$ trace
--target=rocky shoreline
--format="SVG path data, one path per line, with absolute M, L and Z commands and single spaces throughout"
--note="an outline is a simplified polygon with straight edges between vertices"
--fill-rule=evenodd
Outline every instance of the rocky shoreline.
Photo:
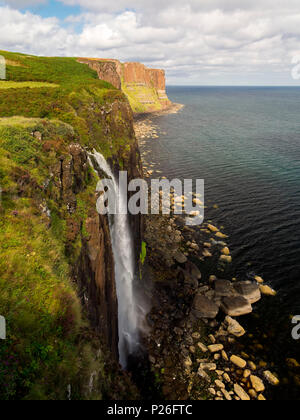
M 148 216 L 145 222 L 145 241 L 147 245 L 147 262 L 144 268 L 144 275 L 152 279 L 154 285 L 152 309 L 148 315 L 148 321 L 151 331 L 145 341 L 150 363 L 157 385 L 163 397 L 168 400 L 267 400 L 271 387 L 279 385 L 280 381 L 270 365 L 264 360 L 260 360 L 238 341 L 247 334 L 239 317 L 252 313 L 255 303 L 276 294 L 258 275 L 248 279 L 226 278 L 226 268 L 232 261 L 230 250 L 226 242 L 227 237 L 220 228 L 209 222 L 195 228 L 187 227 L 182 216 Z M 150 118 L 146 117 L 136 122 L 136 133 L 140 142 L 144 142 L 148 138 L 158 138 L 158 129 Z M 151 177 L 151 171 L 145 171 L 146 177 Z M 149 166 L 144 156 L 144 167 Z M 194 200 L 199 200 L 195 195 Z

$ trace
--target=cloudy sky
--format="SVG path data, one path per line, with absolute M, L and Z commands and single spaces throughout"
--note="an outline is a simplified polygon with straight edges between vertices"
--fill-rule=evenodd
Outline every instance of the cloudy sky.
M 0 0 L 0 49 L 50 56 L 78 56 L 112 58 L 118 58 L 123 61 L 140 61 L 151 67 L 165 68 L 169 84 L 228 85 L 300 85 L 300 78 L 293 78 L 291 74 L 298 75 L 297 64 L 300 60 L 300 13 L 299 0 L 101 0 Z

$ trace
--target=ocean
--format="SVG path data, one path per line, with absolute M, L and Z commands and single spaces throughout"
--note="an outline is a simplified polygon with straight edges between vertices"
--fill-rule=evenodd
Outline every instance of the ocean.
M 300 315 L 300 88 L 252 87 L 168 87 L 170 101 L 186 105 L 179 113 L 156 117 L 153 121 L 159 128 L 159 138 L 146 142 L 142 149 L 149 153 L 147 159 L 155 163 L 155 168 L 169 178 L 200 178 L 205 180 L 206 220 L 212 220 L 219 226 L 224 226 L 223 232 L 229 236 L 228 243 L 234 259 L 229 274 L 242 279 L 253 273 L 262 276 L 278 293 L 277 297 L 261 304 L 257 309 L 263 320 L 260 325 L 261 331 L 272 330 L 272 342 L 268 341 L 265 346 L 274 358 L 274 365 L 282 364 L 287 357 L 296 357 L 299 350 L 299 343 L 291 339 L 291 315 Z

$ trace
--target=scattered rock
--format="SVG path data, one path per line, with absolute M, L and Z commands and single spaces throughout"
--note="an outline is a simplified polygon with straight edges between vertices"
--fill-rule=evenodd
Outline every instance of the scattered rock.
M 203 369 L 199 368 L 198 371 L 198 375 L 203 379 L 209 383 L 211 382 L 211 380 L 209 376 Z
M 260 285 L 260 290 L 263 295 L 269 296 L 273 296 L 273 297 L 277 295 L 277 292 L 270 287 L 266 285 Z
M 256 302 L 260 301 L 261 297 L 261 293 L 259 288 L 257 284 L 249 281 L 243 281 L 245 282 L 240 282 L 235 284 L 234 287 L 237 292 L 245 298 L 252 304 L 256 303 Z
M 229 264 L 232 263 L 232 257 L 227 255 L 221 255 L 220 258 L 220 260 L 224 262 Z
M 214 388 L 210 388 L 208 389 L 209 393 L 213 396 L 217 396 L 215 395 L 217 394 Z
M 219 229 L 211 224 L 207 224 L 209 225 L 207 226 L 210 231 L 216 233 L 214 232 L 219 232 Z
M 227 256 L 230 256 L 230 251 L 228 247 L 224 247 L 221 252 L 223 252 L 221 253 Z
M 264 392 L 265 391 L 265 387 L 264 384 L 261 379 L 256 376 L 252 375 L 251 374 L 250 379 L 251 383 L 254 390 L 258 393 Z
M 266 398 L 261 394 L 260 394 L 257 399 L 260 401 L 266 401 Z
M 203 353 L 204 353 L 208 352 L 208 348 L 203 344 L 200 342 L 196 344 L 198 345 L 198 346 Z
M 189 368 L 190 367 L 193 365 L 192 361 L 190 357 L 187 357 L 184 362 L 185 367 Z
M 225 389 L 226 388 L 224 384 L 224 383 L 219 380 L 215 380 L 215 383 L 217 387 L 221 389 Z
M 233 364 L 242 369 L 244 369 L 246 367 L 247 363 L 245 360 L 237 356 L 233 355 L 234 356 L 231 356 L 230 360 Z
M 222 310 L 228 315 L 232 317 L 236 317 L 252 313 L 252 307 L 250 303 L 243 297 L 241 296 L 233 296 L 231 297 L 225 297 L 222 302 L 221 307 Z
M 221 389 L 221 393 L 222 392 L 224 396 L 227 401 L 232 401 L 232 397 L 231 396 L 226 389 Z
M 174 258 L 179 264 L 183 264 L 187 262 L 188 260 L 186 256 L 182 253 L 179 251 L 178 251 L 174 254 Z
M 217 280 L 214 282 L 214 286 L 215 292 L 216 297 L 228 297 L 234 295 L 234 289 L 230 281 L 226 280 Z
M 216 344 L 208 346 L 208 348 L 211 354 L 212 353 L 216 353 L 222 351 L 224 348 L 225 347 L 221 344 Z
M 228 316 L 227 316 L 225 320 L 228 326 L 228 332 L 232 335 L 237 336 L 235 337 L 240 337 L 244 336 L 246 332 L 244 328 L 235 320 Z
M 279 379 L 273 374 L 269 371 L 265 371 L 264 374 L 265 379 L 272 385 L 274 386 L 278 386 L 280 383 Z
M 200 363 L 200 368 L 204 370 L 211 371 L 215 371 L 217 368 L 216 364 L 212 363 Z
M 212 319 L 216 318 L 217 315 L 219 311 L 219 307 L 212 301 L 206 297 L 201 295 L 196 295 L 196 296 L 193 303 L 193 308 L 192 312 L 195 317 L 198 318 L 203 318 Z
M 240 399 L 244 401 L 248 401 L 252 399 L 249 396 L 240 385 L 236 384 L 234 386 L 234 390 L 236 394 Z
M 259 276 L 255 276 L 254 279 L 257 283 L 262 284 L 264 283 L 264 279 L 263 278 Z

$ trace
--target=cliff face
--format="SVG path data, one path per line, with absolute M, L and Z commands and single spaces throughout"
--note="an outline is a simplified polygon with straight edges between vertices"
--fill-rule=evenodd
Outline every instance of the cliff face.
M 89 59 L 85 58 L 81 58 L 77 61 L 88 65 L 93 69 L 97 71 L 99 78 L 110 83 L 117 88 L 123 90 L 127 97 L 134 112 L 138 113 L 156 111 L 162 110 L 168 108 L 171 104 L 166 93 L 166 87 L 165 74 L 164 70 L 156 69 L 151 69 L 140 63 L 127 62 L 123 64 L 117 60 Z
M 56 87 L 30 89 L 0 89 L 0 183 L 2 190 L 2 199 L 0 203 L 0 314 L 8 320 L 7 339 L 4 346 L 0 345 L 0 364 L 8 367 L 0 370 L 0 399 L 97 399 L 101 398 L 126 399 L 136 398 L 136 391 L 126 374 L 121 372 L 118 365 L 118 306 L 115 283 L 114 260 L 107 217 L 99 216 L 96 210 L 96 187 L 98 179 L 88 160 L 88 151 L 95 149 L 102 153 L 116 171 L 120 168 L 128 171 L 130 178 L 139 175 L 141 163 L 133 127 L 133 113 L 123 93 L 97 78 L 93 70 L 73 59 L 28 57 L 4 52 L 7 58 L 19 62 L 21 66 L 8 66 L 8 80 L 21 81 L 46 79 Z M 140 221 L 136 217 L 132 222 L 138 250 L 140 241 Z M 105 63 L 113 76 L 116 67 Z M 8 359 L 6 355 L 13 355 L 13 359 Z

